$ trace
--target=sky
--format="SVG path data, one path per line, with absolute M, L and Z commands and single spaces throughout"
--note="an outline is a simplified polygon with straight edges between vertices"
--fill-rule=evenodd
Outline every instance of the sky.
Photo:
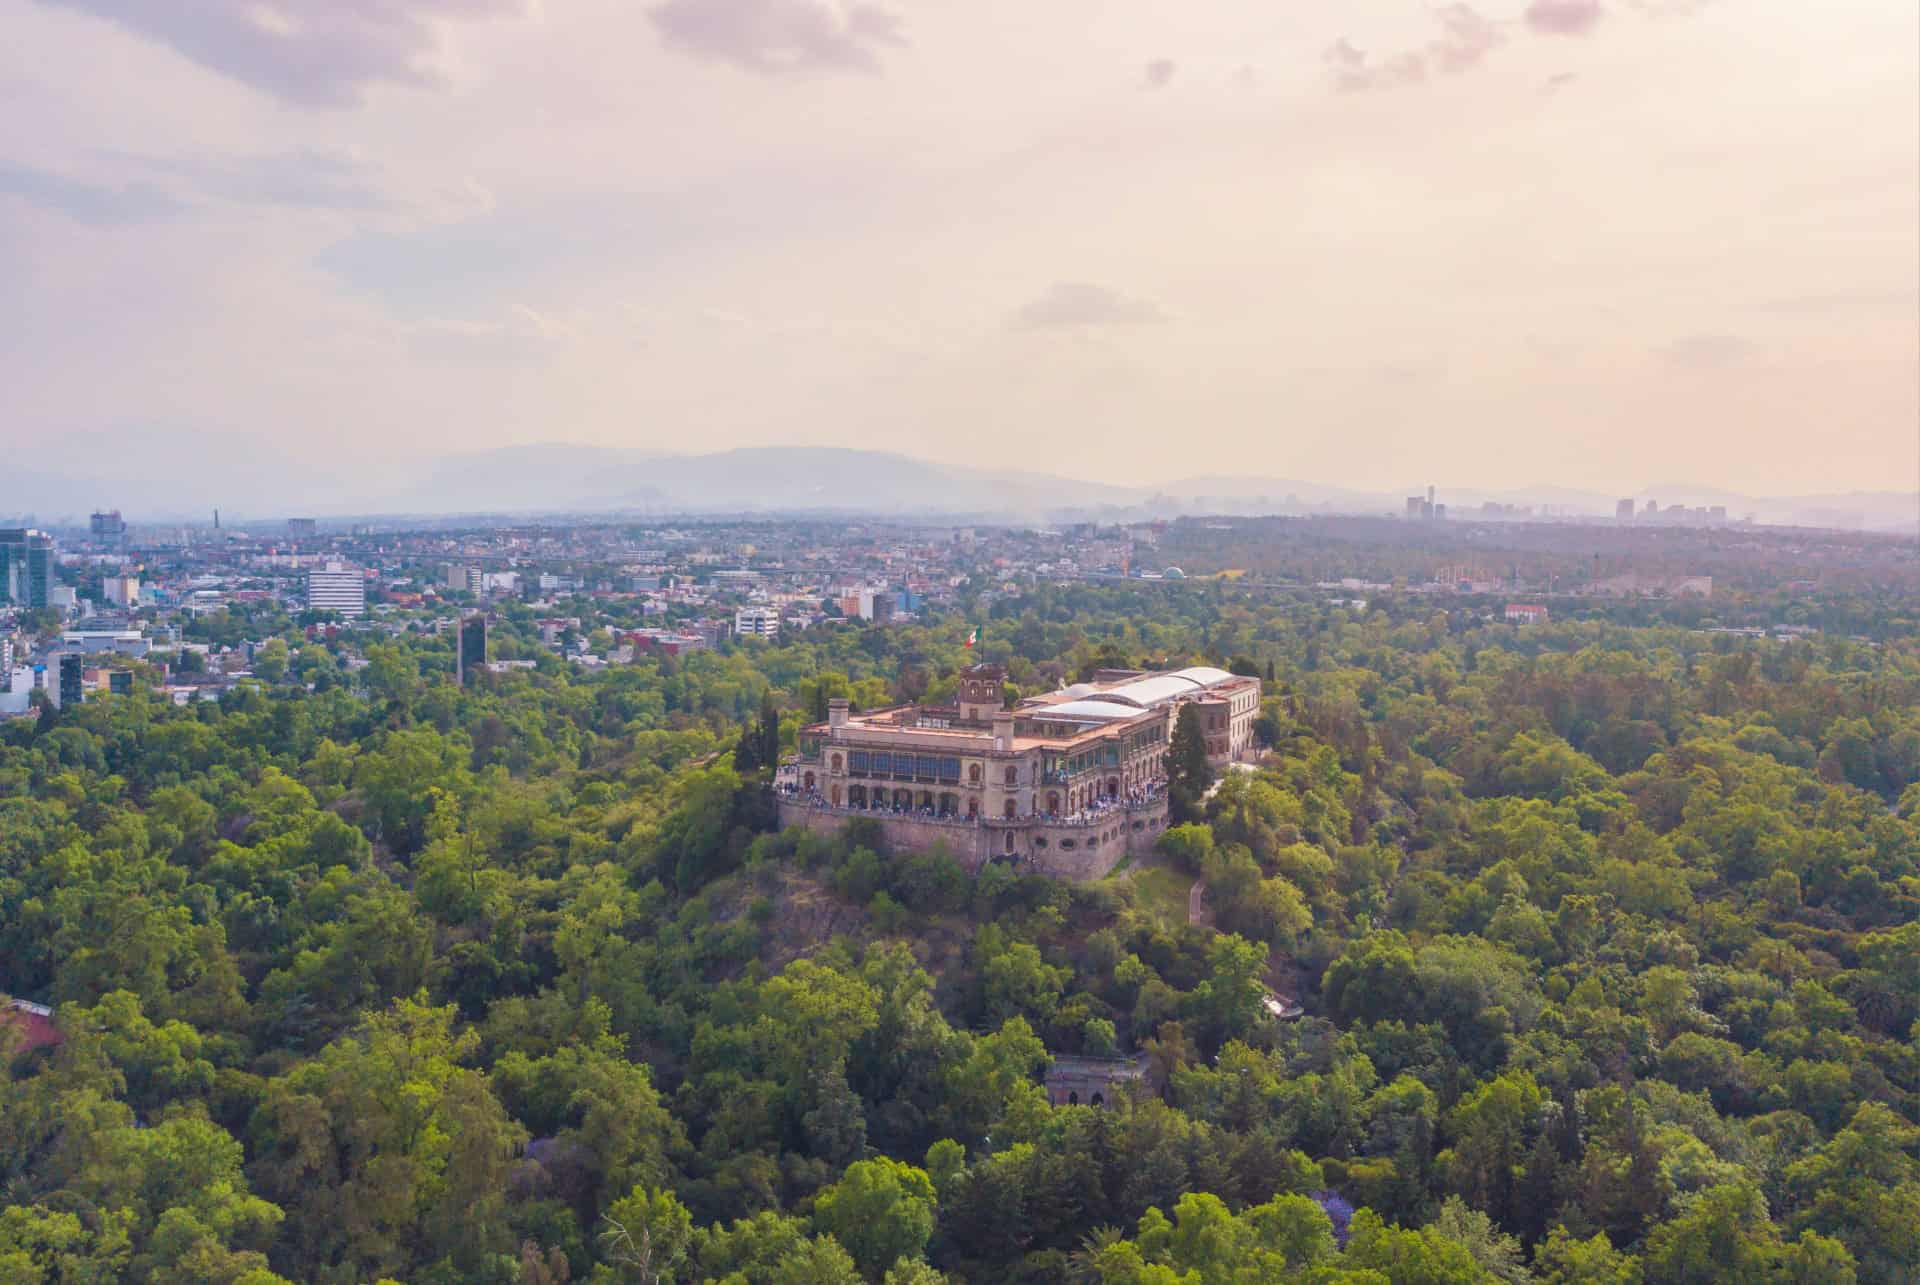
M 1239 472 L 1362 487 L 1564 485 L 1618 492 L 1673 479 L 1765 494 L 1920 487 L 1920 6 L 1897 0 L 1503 0 L 1437 5 L 1386 0 L 97 0 L 0 0 L 0 449 L 44 472 L 99 473 L 119 487 L 378 485 L 440 455 L 545 441 L 681 450 L 780 444 L 856 446 L 1125 484 Z

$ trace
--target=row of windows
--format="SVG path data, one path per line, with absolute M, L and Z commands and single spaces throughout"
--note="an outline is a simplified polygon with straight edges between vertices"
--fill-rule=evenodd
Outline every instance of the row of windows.
M 853 775 L 915 777 L 954 782 L 960 780 L 960 758 L 887 752 L 857 751 L 848 752 L 848 771 Z

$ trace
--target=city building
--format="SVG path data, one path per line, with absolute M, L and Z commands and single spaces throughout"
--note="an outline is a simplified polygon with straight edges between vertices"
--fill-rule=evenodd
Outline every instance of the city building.
M 127 533 L 127 525 L 118 510 L 98 511 L 91 514 L 89 526 L 91 538 L 96 544 L 118 547 L 124 544 Z
M 79 653 L 67 652 L 57 654 L 57 682 L 49 690 L 49 695 L 53 697 L 56 708 L 64 709 L 78 705 L 84 700 L 85 680 L 85 657 Z
M 0 528 L 0 605 L 10 605 L 38 610 L 54 605 L 56 583 L 54 542 L 51 536 L 30 528 Z
M 103 596 L 107 602 L 124 607 L 132 608 L 139 604 L 141 581 L 137 575 L 108 575 L 103 578 L 102 585 Z
M 766 606 L 750 606 L 737 609 L 734 619 L 734 633 L 740 637 L 776 638 L 780 633 L 782 621 L 781 614 L 778 609 Z
M 1635 515 L 1635 502 L 1630 498 L 1624 498 L 1617 501 L 1616 508 L 1616 521 L 1632 521 Z
M 290 536 L 297 538 L 304 538 L 311 537 L 316 534 L 317 526 L 316 518 L 289 518 L 287 522 L 287 529 Z
M 344 617 L 356 618 L 366 614 L 365 575 L 359 568 L 337 562 L 329 562 L 323 566 L 310 569 L 307 576 L 306 605 L 309 610 L 334 612 Z
M 62 635 L 62 649 L 84 655 L 111 654 L 143 659 L 151 651 L 151 641 L 138 629 L 65 630 Z
M 1246 755 L 1260 706 L 1261 680 L 1204 666 L 1164 672 L 1101 671 L 1091 680 L 1003 709 L 1004 670 L 986 663 L 963 671 L 954 704 L 940 707 L 905 705 L 853 715 L 844 699 L 830 702 L 828 721 L 801 730 L 797 759 L 781 778 L 782 823 L 831 830 L 857 814 L 877 818 L 894 850 L 923 849 L 941 841 L 973 870 L 992 859 L 1022 861 L 1050 874 L 1094 879 L 1107 873 L 1125 852 L 1147 852 L 1167 824 L 1165 759 L 1179 710 L 1196 704 L 1212 764 L 1223 765 Z
M 468 685 L 473 675 L 485 669 L 487 658 L 488 622 L 483 613 L 471 613 L 460 620 L 456 640 L 456 677 L 461 686 Z
M 1527 604 L 1507 604 L 1504 610 L 1504 618 L 1506 622 L 1520 624 L 1537 624 L 1546 623 L 1549 619 L 1549 610 L 1545 605 Z

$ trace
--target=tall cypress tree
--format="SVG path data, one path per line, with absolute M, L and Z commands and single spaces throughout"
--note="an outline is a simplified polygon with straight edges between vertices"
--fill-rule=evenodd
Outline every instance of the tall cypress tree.
M 1203 798 L 1213 779 L 1198 707 L 1191 702 L 1182 706 L 1177 717 L 1169 751 L 1167 768 L 1170 822 L 1177 824 L 1202 819 Z
M 758 756 L 762 765 L 769 768 L 777 768 L 780 755 L 780 717 L 770 689 L 763 694 L 759 715 L 758 738 Z

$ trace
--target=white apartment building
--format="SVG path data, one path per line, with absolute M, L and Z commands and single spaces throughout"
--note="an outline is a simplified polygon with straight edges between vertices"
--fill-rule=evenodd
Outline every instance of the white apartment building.
M 338 562 L 329 562 L 323 567 L 315 567 L 307 573 L 306 605 L 309 610 L 334 612 L 344 617 L 356 618 L 366 614 L 365 574 L 358 568 Z
M 777 608 L 761 605 L 742 607 L 736 610 L 734 624 L 736 637 L 751 637 L 774 638 L 779 635 L 782 623 L 781 613 Z

